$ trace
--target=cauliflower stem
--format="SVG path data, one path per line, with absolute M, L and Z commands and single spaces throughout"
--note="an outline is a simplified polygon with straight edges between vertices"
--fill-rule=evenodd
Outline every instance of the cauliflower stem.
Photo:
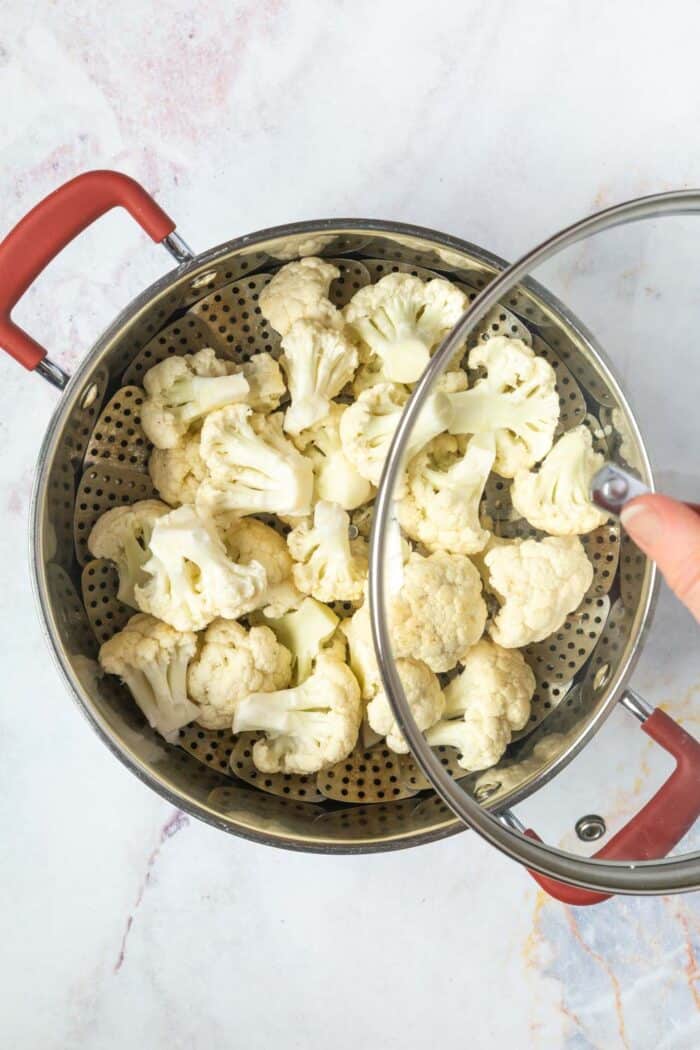
M 293 654 L 294 685 L 306 680 L 310 675 L 315 659 L 334 633 L 339 622 L 339 618 L 331 609 L 312 598 L 308 597 L 301 602 L 298 608 L 279 617 L 267 616 L 264 621 L 272 630 L 280 643 Z
M 464 452 L 459 440 L 446 434 L 438 437 L 409 465 L 405 497 L 398 504 L 399 521 L 407 535 L 424 544 L 429 551 L 445 550 L 461 554 L 473 554 L 481 551 L 489 540 L 490 532 L 482 526 L 479 513 L 481 498 L 495 458 L 495 447 L 493 434 L 476 434 L 469 441 Z
M 313 427 L 303 432 L 297 440 L 297 445 L 311 461 L 314 473 L 314 499 L 336 503 L 347 511 L 353 510 L 365 504 L 372 496 L 372 485 L 357 470 L 345 453 L 341 439 L 340 426 L 346 407 L 333 402 L 326 417 Z

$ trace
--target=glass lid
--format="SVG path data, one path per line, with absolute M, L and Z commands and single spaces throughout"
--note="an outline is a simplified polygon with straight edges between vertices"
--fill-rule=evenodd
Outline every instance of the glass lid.
M 422 373 L 394 431 L 376 500 L 371 542 L 370 603 L 374 641 L 386 696 L 393 714 L 395 748 L 411 749 L 414 787 L 433 788 L 465 823 L 529 869 L 548 891 L 569 903 L 593 903 L 610 893 L 664 893 L 700 887 L 700 836 L 694 826 L 700 811 L 700 747 L 697 741 L 698 624 L 663 587 L 653 629 L 645 635 L 655 597 L 655 571 L 616 519 L 590 499 L 592 477 L 607 462 L 635 476 L 635 489 L 654 488 L 649 456 L 653 455 L 658 489 L 691 502 L 700 496 L 695 450 L 700 374 L 695 360 L 700 191 L 683 191 L 633 200 L 598 213 L 559 233 L 470 295 L 471 305 Z M 459 275 L 457 252 L 438 276 Z

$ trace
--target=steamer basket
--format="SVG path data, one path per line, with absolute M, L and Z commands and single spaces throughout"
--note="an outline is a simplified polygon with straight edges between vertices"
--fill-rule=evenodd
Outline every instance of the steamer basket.
M 109 562 L 90 560 L 85 541 L 93 522 L 106 508 L 154 495 L 147 469 L 149 447 L 139 423 L 143 372 L 167 355 L 190 353 L 207 345 L 237 361 L 263 349 L 277 353 L 279 339 L 263 320 L 256 300 L 272 273 L 290 259 L 314 253 L 335 261 L 342 273 L 330 291 L 337 305 L 345 304 L 357 288 L 392 271 L 444 276 L 462 286 L 473 301 L 506 264 L 474 245 L 429 230 L 373 220 L 325 220 L 274 228 L 233 240 L 195 257 L 174 231 L 174 226 L 139 187 L 115 173 L 91 173 L 67 185 L 34 210 L 0 247 L 0 343 L 64 391 L 41 450 L 32 510 L 34 584 L 49 640 L 71 693 L 106 744 L 136 775 L 173 804 L 222 829 L 272 845 L 321 852 L 378 851 L 420 844 L 460 831 L 464 826 L 432 789 L 414 759 L 395 755 L 369 738 L 347 761 L 315 777 L 263 776 L 251 765 L 249 739 L 190 727 L 170 746 L 149 729 L 127 692 L 114 678 L 102 676 L 95 660 L 99 644 L 121 627 L 130 612 L 116 600 L 116 576 Z M 652 603 L 654 571 L 612 521 L 586 539 L 596 575 L 583 604 L 554 636 L 526 653 L 538 679 L 531 721 L 488 775 L 464 777 L 450 748 L 437 753 L 442 767 L 487 808 L 503 808 L 528 795 L 563 767 L 593 734 L 617 698 L 631 668 Z M 9 319 L 10 308 L 49 259 L 92 219 L 117 203 L 123 205 L 180 263 L 132 303 L 87 354 L 70 380 Z M 526 339 L 555 366 L 561 405 L 561 431 L 589 418 L 607 456 L 624 460 L 650 486 L 652 474 L 638 428 L 608 364 L 591 337 L 560 303 L 534 283 L 523 282 L 489 310 L 470 334 L 469 344 L 503 333 Z M 503 486 L 492 478 L 484 508 L 494 517 L 495 531 L 507 537 L 515 526 Z M 40 227 L 51 207 L 62 227 L 41 250 L 27 253 L 27 235 Z M 85 191 L 91 200 L 107 175 L 112 181 L 92 211 L 84 207 Z M 8 276 L 20 250 L 26 264 L 19 278 Z M 82 180 L 82 196 L 69 190 Z

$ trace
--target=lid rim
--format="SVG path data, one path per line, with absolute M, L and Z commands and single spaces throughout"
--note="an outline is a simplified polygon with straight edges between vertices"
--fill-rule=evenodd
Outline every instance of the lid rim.
M 416 725 L 395 667 L 385 599 L 387 539 L 392 516 L 393 494 L 402 468 L 403 454 L 421 409 L 445 363 L 449 361 L 487 312 L 539 265 L 566 248 L 586 238 L 616 226 L 658 216 L 700 213 L 700 190 L 682 190 L 629 200 L 584 218 L 546 240 L 504 270 L 475 299 L 435 353 L 407 403 L 392 440 L 378 489 L 370 541 L 369 601 L 373 638 L 383 685 L 399 726 L 407 739 L 416 762 L 444 802 L 466 824 L 506 855 L 540 874 L 588 890 L 626 894 L 655 894 L 700 889 L 700 853 L 654 860 L 607 861 L 581 858 L 529 838 L 499 821 L 497 817 L 471 798 L 443 767 Z M 635 648 L 644 630 L 654 592 L 653 574 L 643 614 L 636 626 Z M 634 651 L 621 675 L 623 682 L 630 670 Z

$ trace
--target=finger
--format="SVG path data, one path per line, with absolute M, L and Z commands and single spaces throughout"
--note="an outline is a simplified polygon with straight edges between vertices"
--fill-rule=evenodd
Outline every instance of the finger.
M 621 514 L 621 521 L 631 537 L 644 553 L 656 562 L 670 587 L 700 622 L 700 515 L 682 503 L 661 495 L 649 495 L 637 499 L 626 505 Z

